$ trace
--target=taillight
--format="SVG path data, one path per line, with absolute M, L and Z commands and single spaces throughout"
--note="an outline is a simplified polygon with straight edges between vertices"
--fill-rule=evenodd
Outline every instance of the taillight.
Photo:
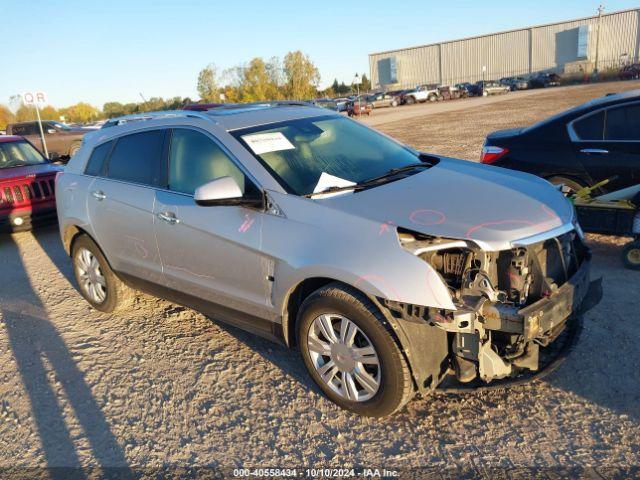
M 481 163 L 486 164 L 491 164 L 508 153 L 509 151 L 508 149 L 496 146 L 488 146 L 484 145 L 482 149 L 481 159 Z

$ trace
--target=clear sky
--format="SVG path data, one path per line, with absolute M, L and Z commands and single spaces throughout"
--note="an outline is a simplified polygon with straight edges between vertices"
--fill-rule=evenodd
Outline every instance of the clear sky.
M 45 90 L 52 105 L 60 107 L 85 100 L 101 108 L 105 101 L 140 101 L 139 91 L 146 97 L 197 96 L 196 83 L 199 70 L 213 61 L 220 70 L 248 62 L 253 57 L 283 57 L 288 51 L 301 50 L 309 55 L 320 70 L 323 88 L 335 79 L 349 83 L 356 71 L 368 73 L 368 53 L 423 44 L 595 14 L 599 0 L 470 0 L 438 1 L 426 0 L 386 1 L 228 0 L 224 1 L 206 0 L 0 0 L 0 18 L 3 61 L 0 70 L 0 103 L 7 103 L 11 95 L 32 90 Z M 607 12 L 637 7 L 640 2 L 631 0 L 604 1 Z

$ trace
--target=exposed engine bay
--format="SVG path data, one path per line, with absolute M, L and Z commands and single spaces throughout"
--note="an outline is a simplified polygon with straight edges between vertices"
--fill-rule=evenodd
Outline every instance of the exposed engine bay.
M 384 304 L 399 318 L 425 322 L 446 332 L 449 372 L 453 371 L 457 380 L 464 383 L 480 380 L 484 382 L 515 376 L 524 371 L 536 371 L 539 367 L 540 349 L 548 346 L 562 334 L 570 318 L 577 313 L 589 289 L 589 251 L 579 234 L 573 230 L 556 237 L 496 252 L 482 250 L 471 241 L 436 238 L 399 229 L 398 234 L 402 246 L 428 263 L 437 271 L 448 287 L 456 307 L 453 311 L 409 305 L 388 301 Z

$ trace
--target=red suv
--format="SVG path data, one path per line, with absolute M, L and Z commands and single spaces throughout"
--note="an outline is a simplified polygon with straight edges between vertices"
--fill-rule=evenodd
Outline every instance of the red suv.
M 40 153 L 32 144 L 22 137 L 18 136 L 0 136 L 0 229 L 12 231 L 25 230 L 37 223 L 44 223 L 56 220 L 55 187 L 55 175 L 63 169 L 53 164 Z

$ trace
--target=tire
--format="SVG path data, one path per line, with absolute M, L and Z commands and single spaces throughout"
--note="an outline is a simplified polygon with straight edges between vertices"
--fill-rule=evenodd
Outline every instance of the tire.
M 398 102 L 395 100 L 391 102 L 391 107 L 396 107 L 398 106 Z
M 548 179 L 548 181 L 554 185 L 564 185 L 563 193 L 566 195 L 569 195 L 577 192 L 583 188 L 587 186 L 581 182 L 564 177 L 559 176 L 555 176 Z
M 482 96 L 484 97 L 488 97 L 489 96 L 489 92 L 485 90 L 482 92 Z
M 366 296 L 351 288 L 338 283 L 332 283 L 311 294 L 301 305 L 296 324 L 297 340 L 303 361 L 310 375 L 328 398 L 341 407 L 363 416 L 382 417 L 389 415 L 402 408 L 415 395 L 408 366 L 398 345 L 386 326 L 386 320 Z M 356 348 L 368 348 L 367 362 L 359 362 L 352 357 Z M 350 326 L 343 331 L 352 333 L 351 348 L 348 342 L 340 342 L 343 337 L 340 331 L 343 325 Z M 320 371 L 328 365 L 333 365 L 324 374 L 327 381 L 322 377 Z M 328 339 L 331 334 L 327 328 L 333 330 L 333 340 Z
M 416 103 L 416 101 L 414 97 L 412 96 L 407 96 L 405 100 L 405 103 L 408 105 L 412 105 Z
M 75 142 L 70 146 L 69 153 L 69 157 L 72 157 L 80 149 L 81 145 L 81 143 L 79 142 Z
M 430 94 L 427 99 L 429 102 L 433 102 L 438 101 L 438 97 L 436 95 L 432 94 Z
M 629 243 L 624 246 L 622 254 L 623 262 L 626 268 L 634 270 L 640 270 L 640 240 L 636 240 Z
M 71 254 L 74 274 L 79 291 L 88 303 L 96 309 L 103 312 L 111 313 L 129 306 L 134 296 L 134 291 L 128 287 L 116 276 L 100 249 L 88 235 L 82 235 L 73 242 Z M 88 273 L 94 259 L 97 263 L 98 269 Z M 91 285 L 96 286 L 93 291 Z

